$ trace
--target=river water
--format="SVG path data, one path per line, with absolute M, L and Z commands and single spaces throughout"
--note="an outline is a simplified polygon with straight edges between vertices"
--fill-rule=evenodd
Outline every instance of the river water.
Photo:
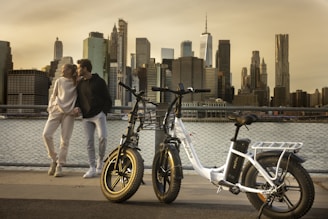
M 239 137 L 244 138 L 250 138 L 252 142 L 265 141 L 278 141 L 303 142 L 304 145 L 299 154 L 307 159 L 303 166 L 311 172 L 328 172 L 328 167 L 327 163 L 328 159 L 328 123 L 267 123 L 259 122 L 248 126 L 248 130 L 242 127 Z M 49 160 L 42 139 L 42 133 L 46 120 L 44 119 L 0 119 L 0 165 L 10 165 L 45 166 L 49 164 Z M 234 127 L 233 123 L 225 122 L 220 123 L 208 122 L 186 122 L 184 126 L 192 133 L 196 152 L 202 164 L 207 167 L 216 166 L 221 166 L 225 161 L 226 154 L 229 148 L 230 140 L 233 136 L 234 132 Z M 81 120 L 76 119 L 74 129 L 69 149 L 67 165 L 82 167 L 87 165 L 87 155 L 83 130 Z M 145 166 L 150 169 L 155 149 L 155 130 L 141 130 L 139 145 Z M 120 137 L 126 130 L 127 122 L 119 120 L 108 120 L 108 140 L 107 153 L 114 149 L 120 141 Z M 180 153 L 182 159 L 182 163 L 185 168 L 191 168 L 191 165 L 183 149 Z M 58 129 L 55 135 L 55 142 L 58 147 L 60 129 Z

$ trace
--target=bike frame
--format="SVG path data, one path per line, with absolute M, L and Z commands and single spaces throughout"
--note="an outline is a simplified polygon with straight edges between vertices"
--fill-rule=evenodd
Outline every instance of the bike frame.
M 299 150 L 303 144 L 299 142 L 260 142 L 255 144 L 251 146 L 255 153 L 254 159 L 252 154 L 248 153 L 243 153 L 233 149 L 235 142 L 231 141 L 230 147 L 227 156 L 226 162 L 222 166 L 215 168 L 207 168 L 202 165 L 200 161 L 194 148 L 190 134 L 185 127 L 181 118 L 175 117 L 175 125 L 173 131 L 175 137 L 179 138 L 188 158 L 196 172 L 203 177 L 210 180 L 211 183 L 218 184 L 221 180 L 225 181 L 227 172 L 227 166 L 231 156 L 234 154 L 244 158 L 252 164 L 272 187 L 272 189 L 268 190 L 255 189 L 253 188 L 242 186 L 239 182 L 235 184 L 230 184 L 239 187 L 240 191 L 245 192 L 269 194 L 278 189 L 273 181 L 277 179 L 278 174 L 278 170 L 281 161 L 287 151 L 292 151 Z M 263 150 L 276 150 L 281 151 L 277 165 L 276 174 L 272 177 L 270 177 L 260 164 L 256 161 L 256 154 L 258 149 Z

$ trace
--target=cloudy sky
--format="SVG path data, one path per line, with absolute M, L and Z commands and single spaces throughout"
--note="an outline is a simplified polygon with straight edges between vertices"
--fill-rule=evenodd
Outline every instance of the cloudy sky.
M 160 62 L 160 48 L 175 48 L 175 59 L 180 56 L 180 43 L 185 40 L 191 40 L 195 56 L 199 56 L 200 34 L 205 31 L 205 18 L 207 13 L 207 29 L 213 36 L 213 51 L 218 48 L 218 40 L 229 39 L 231 44 L 231 60 L 232 82 L 236 89 L 240 89 L 240 78 L 242 66 L 249 69 L 252 51 L 256 50 L 260 51 L 260 56 L 267 63 L 269 86 L 273 91 L 274 83 L 275 34 L 289 34 L 289 54 L 291 85 L 292 92 L 299 88 L 312 94 L 317 87 L 320 91 L 322 87 L 328 86 L 328 0 L 182 0 L 95 0 L 91 1 L 83 0 L 56 0 L 52 1 L 38 0 L 14 0 L 8 1 L 2 0 L 0 18 L 0 41 L 10 41 L 15 69 L 26 68 L 42 68 L 53 60 L 53 47 L 57 36 L 63 42 L 64 50 L 64 56 L 72 56 L 75 61 L 82 57 L 82 41 L 88 37 L 89 33 L 95 31 L 103 33 L 106 38 L 112 31 L 114 25 L 121 18 L 128 22 L 128 54 L 135 52 L 135 38 L 140 37 L 147 37 L 151 44 L 151 56 Z

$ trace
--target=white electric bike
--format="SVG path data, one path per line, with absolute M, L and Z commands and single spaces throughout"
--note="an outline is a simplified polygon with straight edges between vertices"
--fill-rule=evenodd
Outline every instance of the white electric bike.
M 157 197 L 161 202 L 170 203 L 174 201 L 178 195 L 183 177 L 183 170 L 179 153 L 181 144 L 184 149 L 195 171 L 201 176 L 206 178 L 213 184 L 218 187 L 218 193 L 223 189 L 227 190 L 236 195 L 244 191 L 253 206 L 259 211 L 258 217 L 260 218 L 262 213 L 267 216 L 273 218 L 299 218 L 306 214 L 311 208 L 314 201 L 315 192 L 313 182 L 309 174 L 300 164 L 305 161 L 296 154 L 304 144 L 300 142 L 258 142 L 250 146 L 254 153 L 247 152 L 251 141 L 246 138 L 242 139 L 238 139 L 238 134 L 241 127 L 251 124 L 257 120 L 256 115 L 236 115 L 228 117 L 235 122 L 236 129 L 230 145 L 225 164 L 217 168 L 207 168 L 203 166 L 198 158 L 194 148 L 190 134 L 186 129 L 181 118 L 182 114 L 181 104 L 183 95 L 193 93 L 208 92 L 211 90 L 205 89 L 197 89 L 189 88 L 185 90 L 180 82 L 178 90 L 173 90 L 166 88 L 152 87 L 153 91 L 174 93 L 175 97 L 168 107 L 163 123 L 163 128 L 165 137 L 154 157 L 152 167 L 152 179 L 154 191 Z M 172 120 L 172 110 L 175 109 L 174 117 Z M 244 166 L 244 160 L 248 161 Z

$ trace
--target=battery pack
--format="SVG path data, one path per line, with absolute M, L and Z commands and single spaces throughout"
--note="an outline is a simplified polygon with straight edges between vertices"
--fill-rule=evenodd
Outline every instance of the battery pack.
M 227 169 L 226 180 L 232 183 L 237 183 L 239 179 L 243 165 L 244 161 L 244 158 L 240 156 L 235 154 L 231 154 L 228 164 Z M 245 153 L 247 152 L 250 141 L 249 139 L 239 139 L 241 140 L 237 140 L 232 148 L 240 152 Z

